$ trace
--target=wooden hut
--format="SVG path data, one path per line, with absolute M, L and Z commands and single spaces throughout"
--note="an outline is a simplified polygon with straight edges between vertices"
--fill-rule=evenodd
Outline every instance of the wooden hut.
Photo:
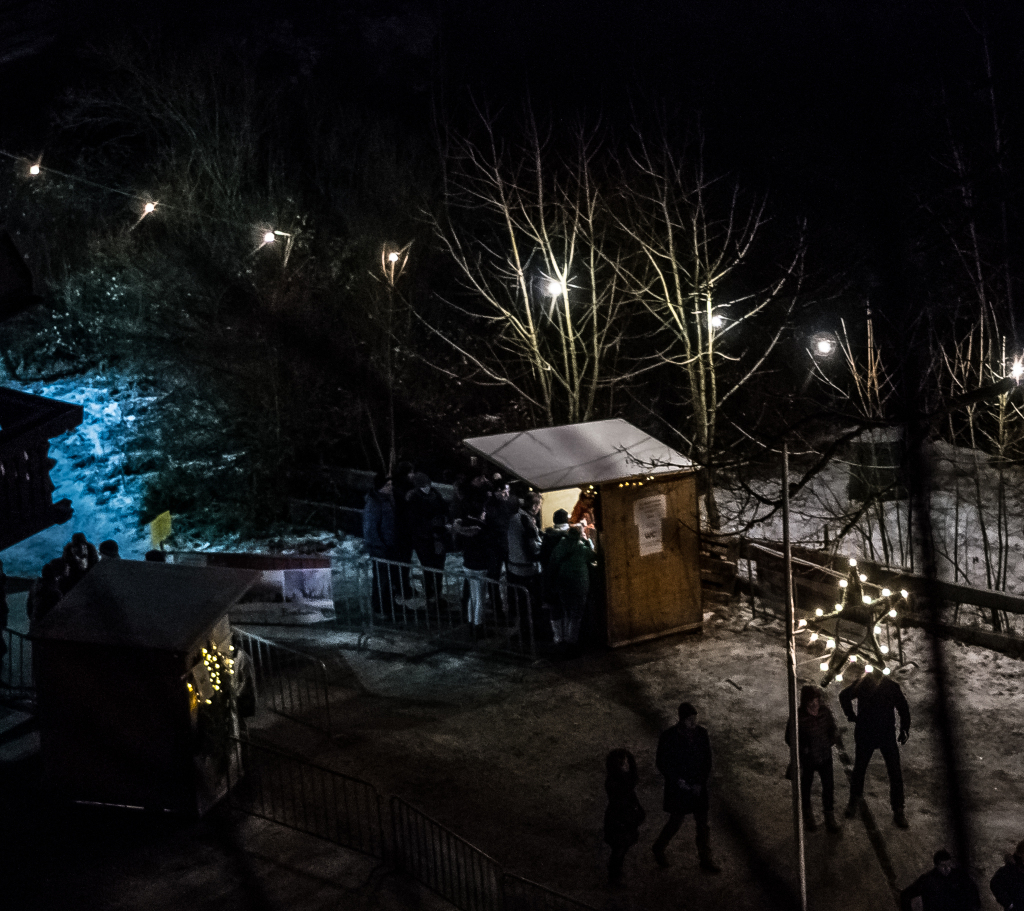
M 232 678 L 229 609 L 258 578 L 258 573 L 235 569 L 175 566 L 148 561 L 101 561 L 32 631 L 44 781 L 47 791 L 63 799 L 201 815 L 225 793 L 228 764 L 234 756 L 228 737 L 236 721 L 232 716 L 233 701 L 225 697 Z
M 605 587 L 604 603 L 594 606 L 609 645 L 615 646 L 702 627 L 699 519 L 696 472 L 688 459 L 624 420 L 609 420 L 466 439 L 465 444 L 478 455 L 543 492 L 542 526 L 550 526 L 554 510 L 564 507 L 570 514 L 581 495 L 596 495 L 594 512 Z

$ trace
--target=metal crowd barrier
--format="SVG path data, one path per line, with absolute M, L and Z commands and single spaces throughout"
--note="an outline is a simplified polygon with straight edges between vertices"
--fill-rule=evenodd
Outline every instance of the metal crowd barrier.
M 32 666 L 32 642 L 26 635 L 10 629 L 5 628 L 0 633 L 6 652 L 0 659 L 0 686 L 10 695 L 20 699 L 35 702 L 35 689 Z
M 355 585 L 350 574 L 341 585 L 335 582 L 335 591 L 343 590 L 348 597 L 339 602 L 339 622 L 356 627 L 367 633 L 389 630 L 420 636 L 447 646 L 486 650 L 536 658 L 537 643 L 546 632 L 537 628 L 530 591 L 523 586 L 510 584 L 504 579 L 494 581 L 479 573 L 456 569 L 438 569 L 391 560 L 372 559 L 369 564 L 357 567 Z
M 250 741 L 232 738 L 237 762 L 228 766 L 239 771 L 241 777 L 229 781 L 228 803 L 235 809 L 323 839 L 380 859 L 385 857 L 384 829 L 379 795 L 372 785 Z
M 373 785 L 246 739 L 231 738 L 237 762 L 229 763 L 228 805 L 234 809 L 375 857 L 411 876 L 462 911 L 593 911 L 592 907 L 505 871 L 500 864 L 446 827 L 394 796 L 387 804 L 389 820 L 385 821 L 385 805 Z
M 235 627 L 232 631 L 234 646 L 247 654 L 252 663 L 253 684 L 257 701 L 266 704 L 275 712 L 294 721 L 327 731 L 331 724 L 327 670 L 323 661 Z
M 500 864 L 440 824 L 397 797 L 391 797 L 390 804 L 395 865 L 399 870 L 410 874 L 434 892 L 464 911 L 502 911 L 503 905 L 501 884 L 503 873 Z

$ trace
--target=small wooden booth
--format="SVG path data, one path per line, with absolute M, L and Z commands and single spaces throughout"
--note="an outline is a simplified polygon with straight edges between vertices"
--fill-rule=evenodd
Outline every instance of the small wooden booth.
M 226 793 L 228 766 L 235 758 L 228 735 L 237 729 L 233 699 L 226 698 L 234 679 L 228 611 L 258 578 L 259 573 L 235 569 L 177 566 L 151 562 L 102 560 L 32 631 L 44 786 L 61 799 L 201 815 Z
M 700 534 L 696 471 L 688 459 L 627 422 L 617 419 L 465 439 L 465 443 L 472 451 L 543 493 L 542 527 L 551 526 L 554 510 L 565 509 L 570 515 L 581 494 L 596 495 L 594 513 L 598 536 L 597 547 L 604 568 L 605 604 L 598 606 L 608 645 L 619 646 L 672 633 L 703 628 L 700 565 Z

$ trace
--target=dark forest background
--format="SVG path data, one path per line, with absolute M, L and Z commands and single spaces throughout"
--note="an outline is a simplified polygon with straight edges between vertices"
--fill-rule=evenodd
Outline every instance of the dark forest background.
M 148 507 L 182 512 L 213 499 L 247 519 L 280 515 L 287 496 L 322 497 L 324 473 L 341 465 L 379 469 L 407 457 L 436 476 L 457 468 L 462 437 L 572 420 L 624 416 L 702 462 L 720 478 L 740 478 L 772 457 L 784 429 L 819 450 L 839 434 L 900 422 L 910 410 L 940 415 L 932 431 L 1016 462 L 1024 434 L 1012 398 L 976 395 L 1009 374 L 1020 351 L 1023 10 L 1015 2 L 824 2 L 450 3 L 77 3 L 0 0 L 0 152 L 0 219 L 32 268 L 46 303 L 4 326 L 0 346 L 7 375 L 23 382 L 104 368 L 171 391 L 188 404 L 162 433 L 172 460 L 151 484 Z M 690 276 L 674 302 L 692 321 L 685 336 L 672 326 L 672 296 L 660 300 L 647 248 L 667 249 L 659 199 L 726 257 L 726 273 L 679 247 L 669 257 Z M 553 261 L 537 239 L 517 274 L 501 272 L 510 257 L 504 210 L 482 182 L 488 159 L 520 189 L 522 219 L 551 214 Z M 605 346 L 589 409 L 571 403 L 568 387 L 592 381 L 550 363 L 567 335 Z M 576 311 L 560 316 L 544 289 L 584 198 L 599 200 L 562 281 Z M 471 281 L 477 268 L 504 302 L 542 325 L 540 347 L 524 350 L 505 315 Z M 212 485 L 208 465 L 232 458 L 236 486 Z M 817 359 L 813 345 L 823 336 L 839 346 L 831 357 Z M 712 311 L 729 317 L 720 341 L 709 328 Z M 41 160 L 45 172 L 30 179 L 26 165 Z M 141 218 L 144 200 L 158 200 L 157 212 Z M 968 410 L 949 406 L 974 393 Z

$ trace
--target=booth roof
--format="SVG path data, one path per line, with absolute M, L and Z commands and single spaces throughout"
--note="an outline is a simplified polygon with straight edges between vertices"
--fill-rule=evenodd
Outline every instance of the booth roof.
M 624 420 L 614 419 L 465 439 L 464 443 L 475 452 L 542 491 L 602 483 L 644 475 L 653 475 L 692 469 L 692 461 Z
M 259 577 L 259 572 L 234 569 L 170 565 L 161 563 L 125 560 L 105 560 L 96 565 L 33 630 L 33 637 L 41 639 L 186 652 L 224 616 L 230 608 Z

